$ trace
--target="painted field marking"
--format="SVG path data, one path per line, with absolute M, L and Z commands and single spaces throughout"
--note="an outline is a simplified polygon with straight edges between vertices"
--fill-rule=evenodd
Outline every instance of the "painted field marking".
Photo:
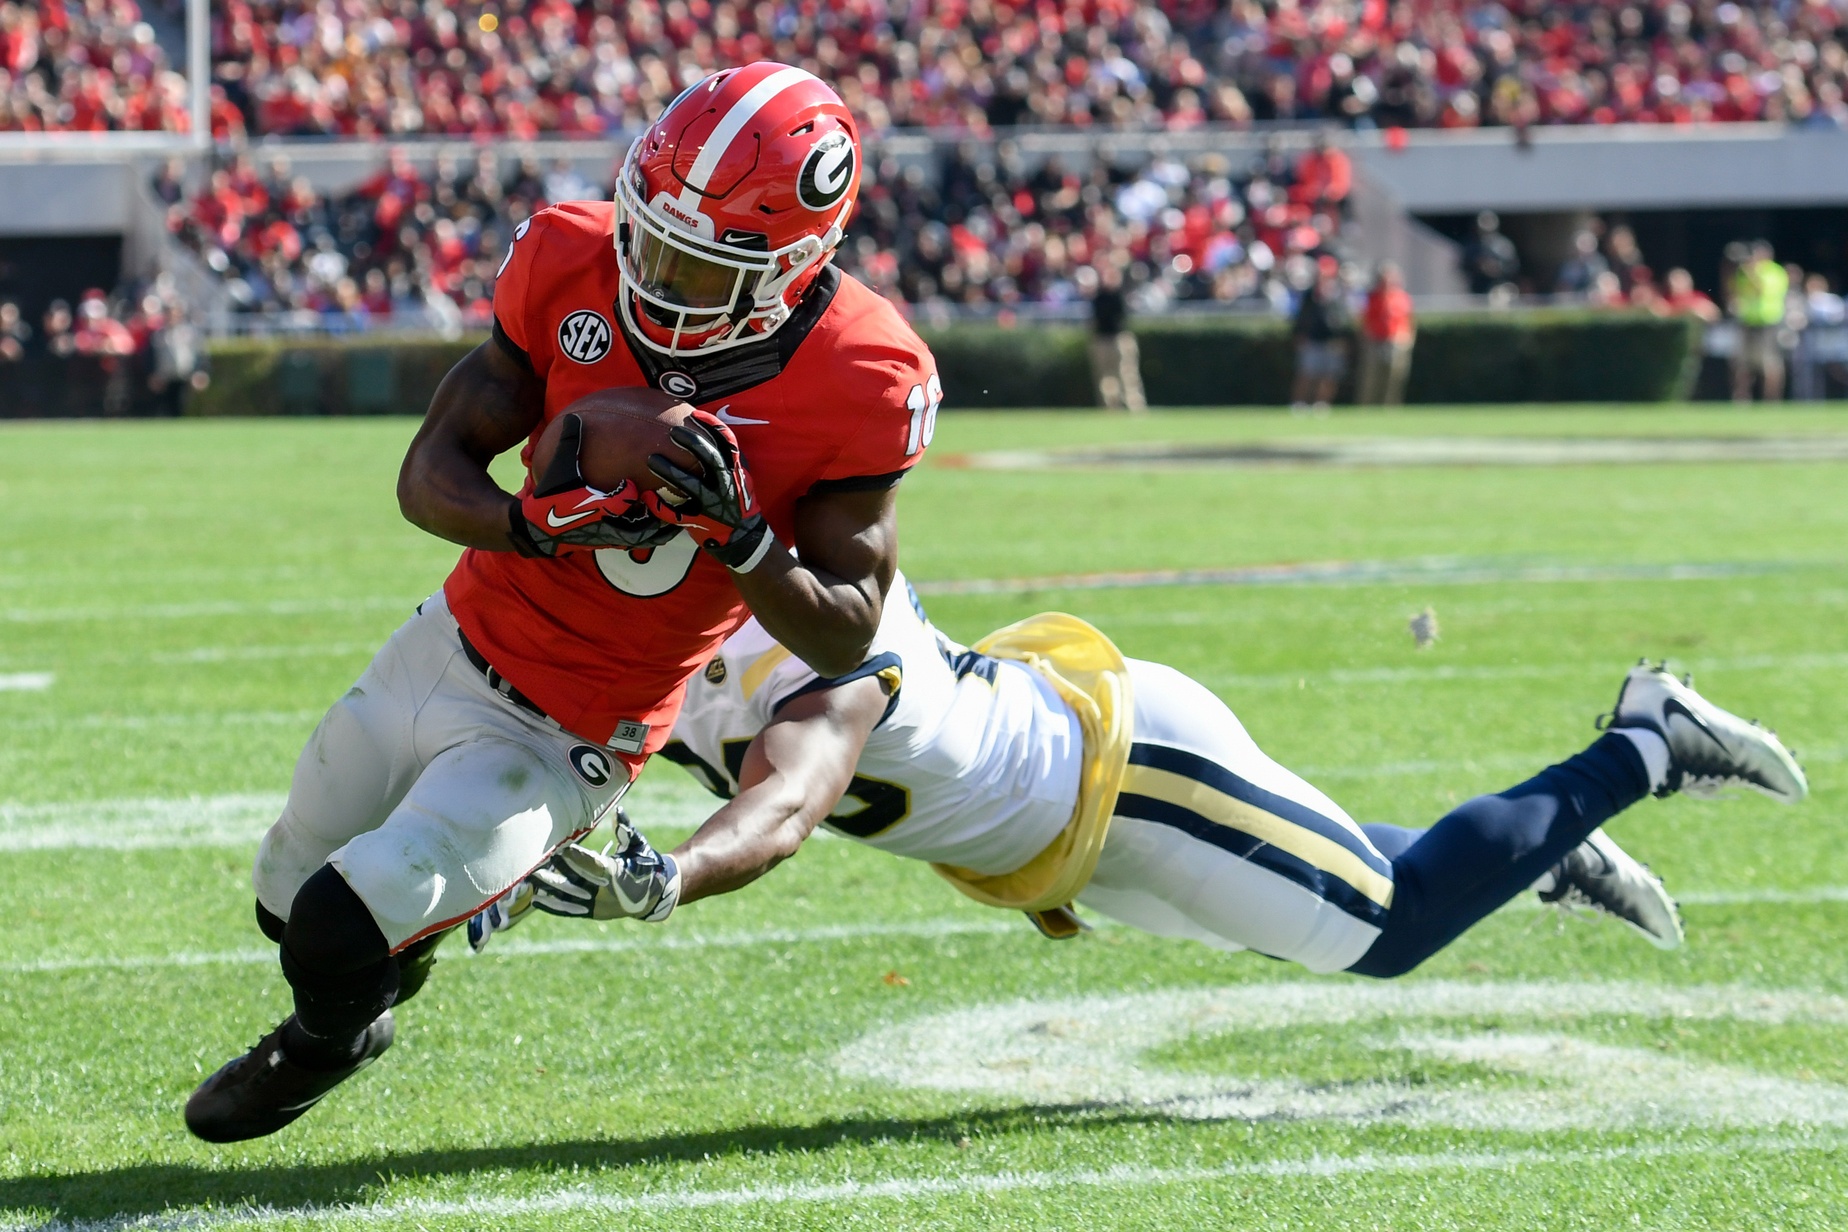
M 649 1213 L 753 1207 L 817 1206 L 904 1201 L 1017 1192 L 1156 1189 L 1237 1180 L 1261 1182 L 1369 1176 L 1501 1172 L 1533 1167 L 1566 1167 L 1691 1158 L 1718 1158 L 1840 1148 L 1844 1140 L 1834 1134 L 1754 1136 L 1732 1141 L 1677 1141 L 1591 1149 L 1480 1151 L 1304 1157 L 1229 1163 L 1215 1167 L 1167 1168 L 1128 1164 L 1105 1168 L 915 1176 L 829 1182 L 803 1182 L 722 1189 L 676 1189 L 623 1193 L 580 1183 L 515 1197 L 476 1195 L 454 1198 L 413 1198 L 378 1203 L 248 1207 L 236 1209 L 193 1207 L 100 1220 L 0 1223 L 9 1232 L 115 1232 L 344 1223 L 404 1225 L 419 1218 L 465 1218 L 500 1222 L 573 1212 Z
M 284 659 L 337 657 L 376 652 L 381 644 L 377 642 L 337 642 L 339 643 L 201 647 L 184 650 L 149 653 L 143 661 L 162 664 L 186 664 L 257 661 Z
M 1822 886 L 1793 889 L 1762 888 L 1739 890 L 1698 890 L 1674 894 L 1680 905 L 1704 905 L 1815 904 L 1848 902 L 1848 886 Z
M 201 711 L 124 715 L 104 713 L 56 716 L 47 714 L 8 724 L 9 732 L 74 729 L 79 730 L 156 730 L 174 728 L 194 729 L 207 726 L 291 725 L 319 720 L 326 712 L 321 709 L 295 709 L 291 710 L 218 711 Z
M 259 601 L 231 601 L 50 608 L 0 608 L 0 622 L 29 624 L 95 621 L 176 620 L 218 617 L 267 616 L 290 616 L 326 613 L 360 613 L 384 610 L 400 610 L 408 617 L 424 596 L 406 598 L 377 596 L 352 599 L 290 599 Z
M 1313 1119 L 1532 1132 L 1630 1127 L 1764 1127 L 1790 1124 L 1848 1126 L 1848 1086 L 1798 1081 L 1650 1049 L 1588 1042 L 1575 1036 L 1570 1025 L 1583 1019 L 1618 1017 L 1848 1025 L 1848 999 L 1819 993 L 1718 986 L 1673 987 L 1603 982 L 1471 983 L 1437 980 L 1403 983 L 1297 982 L 998 1004 L 936 1013 L 874 1030 L 839 1053 L 834 1066 L 846 1078 L 1046 1104 L 1147 1108 L 1187 1120 Z M 1481 1065 L 1539 1082 L 1512 1088 L 1377 1080 L 1334 1084 L 1283 1077 L 1174 1071 L 1144 1058 L 1152 1050 L 1187 1039 L 1239 1030 L 1273 1032 L 1358 1024 L 1371 1028 L 1355 1045 Z M 1486 1031 L 1458 1021 L 1480 1018 L 1500 1024 Z
M 253 844 L 278 817 L 287 796 L 267 792 L 172 799 L 124 798 L 42 804 L 0 803 L 0 852 L 69 849 L 134 849 L 152 847 L 215 847 Z
M 1389 562 L 1317 562 L 1206 569 L 1122 571 L 1015 578 L 926 580 L 913 582 L 920 595 L 985 595 L 1053 591 L 1213 586 L 1334 586 L 1465 585 L 1524 582 L 1533 583 L 1708 580 L 1764 575 L 1795 570 L 1799 565 L 1782 562 L 1587 564 L 1531 563 L 1436 559 Z
M 17 673 L 0 674 L 0 691 L 40 692 L 50 689 L 55 680 L 55 674 L 51 672 L 23 672 Z
M 641 935 L 634 939 L 570 938 L 535 943 L 512 939 L 495 941 L 482 958 L 526 959 L 562 955 L 692 951 L 836 943 L 886 937 L 923 938 L 1027 933 L 1024 925 L 1001 919 L 938 919 L 884 924 L 860 923 L 799 929 L 768 929 L 705 933 Z M 172 967 L 272 965 L 277 961 L 274 948 L 134 956 L 111 955 L 0 962 L 0 973 L 28 974 L 86 970 L 134 971 Z M 452 940 L 449 953 L 467 954 L 466 946 Z
M 175 798 L 106 798 L 101 800 L 42 803 L 0 802 L 0 853 L 37 850 L 232 847 L 253 846 L 280 814 L 288 798 L 282 793 L 236 793 Z M 644 808 L 649 830 L 697 827 L 716 805 L 690 785 L 665 784 L 656 776 L 636 792 L 636 807 Z M 300 713 L 290 713 L 287 721 L 298 721 Z
M 1487 665 L 1443 665 L 1244 674 L 1203 674 L 1194 678 L 1213 688 L 1270 688 L 1297 689 L 1305 683 L 1351 686 L 1418 684 L 1607 676 L 1615 680 L 1624 666 L 1621 661 L 1602 660 L 1573 663 Z M 1698 674 L 1710 672 L 1848 668 L 1848 653 L 1806 653 L 1802 654 L 1698 657 L 1673 657 L 1673 668 Z
M 1188 444 L 1159 443 L 1083 446 L 1055 449 L 1020 449 L 951 454 L 931 460 L 934 466 L 956 469 L 1022 470 L 1114 468 L 1239 467 L 1573 466 L 1591 464 L 1630 464 L 1848 461 L 1848 435 L 1812 436 L 1666 437 L 1543 437 L 1429 436 L 1329 438 Z
M 512 938 L 495 941 L 484 957 L 516 959 L 566 955 L 696 951 L 764 946 L 793 946 L 838 943 L 883 937 L 922 939 L 961 936 L 1016 936 L 1026 943 L 1035 941 L 1029 932 L 1003 915 L 993 918 L 933 917 L 907 922 L 857 922 L 798 929 L 773 928 L 705 933 L 643 933 L 633 938 L 558 938 L 541 942 Z M 0 962 L 0 973 L 27 974 L 87 970 L 141 971 L 150 969 L 273 964 L 276 956 L 272 949 L 239 949 L 223 951 L 176 951 L 163 954 L 80 956 Z M 1848 886 L 1830 886 L 1795 890 L 1699 891 L 1676 895 L 1681 905 L 1749 906 L 1759 904 L 1794 905 L 1848 903 Z M 1539 911 L 1551 908 L 1524 894 L 1504 910 Z M 1134 930 L 1093 913 L 1086 919 L 1097 931 Z M 452 953 L 465 953 L 455 942 Z

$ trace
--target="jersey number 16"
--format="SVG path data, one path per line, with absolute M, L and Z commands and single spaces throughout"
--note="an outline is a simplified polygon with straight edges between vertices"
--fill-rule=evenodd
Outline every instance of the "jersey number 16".
M 929 446 L 934 436 L 937 417 L 943 395 L 940 378 L 933 372 L 926 383 L 912 386 L 905 403 L 910 413 L 910 427 L 905 454 L 912 457 Z

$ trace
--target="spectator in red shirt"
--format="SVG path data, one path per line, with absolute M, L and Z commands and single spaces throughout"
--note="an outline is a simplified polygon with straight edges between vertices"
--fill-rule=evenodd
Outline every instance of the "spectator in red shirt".
M 94 357 L 124 357 L 134 354 L 136 349 L 134 336 L 124 324 L 110 316 L 106 299 L 99 290 L 87 293 L 80 305 L 73 341 L 76 354 Z
M 1401 405 L 1416 334 L 1415 310 L 1412 298 L 1404 288 L 1400 270 L 1393 262 L 1383 261 L 1379 266 L 1362 315 L 1362 336 L 1363 350 L 1358 401 L 1361 405 Z
M 1300 158 L 1295 169 L 1296 179 L 1289 192 L 1291 201 L 1337 216 L 1344 210 L 1346 200 L 1352 190 L 1353 174 L 1351 161 L 1346 153 L 1334 144 L 1327 132 L 1317 135 L 1314 147 Z
M 1669 270 L 1666 276 L 1664 292 L 1651 308 L 1660 315 L 1693 316 L 1708 323 L 1719 320 L 1722 314 L 1717 304 L 1709 297 L 1697 289 L 1688 270 L 1679 267 Z

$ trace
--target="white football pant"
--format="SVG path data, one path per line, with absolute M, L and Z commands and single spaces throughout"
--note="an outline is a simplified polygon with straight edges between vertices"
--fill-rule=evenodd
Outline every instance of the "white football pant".
M 464 654 L 454 620 L 440 591 L 392 636 L 352 688 L 330 709 L 299 756 L 286 809 L 262 841 L 252 876 L 262 906 L 287 921 L 297 889 L 324 864 L 332 863 L 368 908 L 393 950 L 470 917 L 545 861 L 557 846 L 590 830 L 629 786 L 628 769 L 614 752 L 582 740 L 497 694 Z
M 1349 816 L 1324 794 L 1262 753 L 1227 706 L 1201 684 L 1164 665 L 1131 659 L 1135 714 L 1130 765 L 1094 876 L 1077 901 L 1104 915 L 1153 934 L 1197 940 L 1224 950 L 1248 949 L 1293 961 L 1319 973 L 1343 970 L 1359 959 L 1377 938 L 1392 896 L 1391 866 Z

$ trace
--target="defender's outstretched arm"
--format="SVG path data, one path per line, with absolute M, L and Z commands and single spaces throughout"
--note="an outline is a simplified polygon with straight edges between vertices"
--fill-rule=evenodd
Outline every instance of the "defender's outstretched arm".
M 496 456 L 519 445 L 542 420 L 545 388 L 524 357 L 512 352 L 496 338 L 484 342 L 455 365 L 442 381 L 403 462 L 397 488 L 400 507 L 407 520 L 434 535 L 470 547 L 491 551 L 514 551 L 510 506 L 518 502 L 492 479 L 487 468 Z
M 887 696 L 879 679 L 869 677 L 802 695 L 788 702 L 750 744 L 740 772 L 740 794 L 711 816 L 692 837 L 671 853 L 681 872 L 680 903 L 725 893 L 744 887 L 793 854 L 844 795 L 865 742 L 886 711 Z

